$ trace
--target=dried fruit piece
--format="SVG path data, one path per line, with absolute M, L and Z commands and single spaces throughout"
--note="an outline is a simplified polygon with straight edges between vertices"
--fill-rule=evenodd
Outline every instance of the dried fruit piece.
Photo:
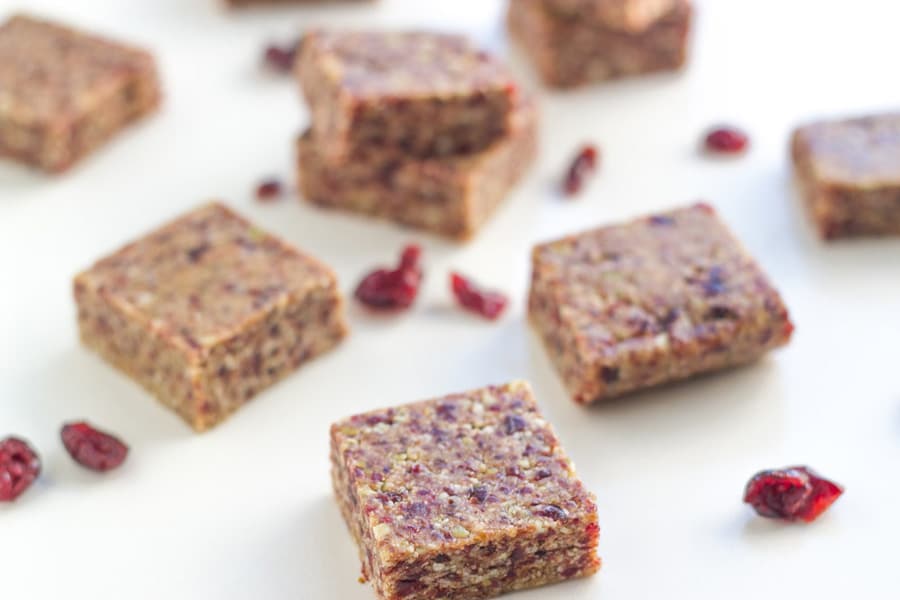
M 799 520 L 811 522 L 823 513 L 844 491 L 841 486 L 821 477 L 808 467 L 802 466 L 796 466 L 783 469 L 761 471 L 752 477 L 745 489 L 744 502 L 750 504 L 760 516 L 792 521 Z
M 571 196 L 575 195 L 583 188 L 585 178 L 596 170 L 599 156 L 599 152 L 594 145 L 585 145 L 576 156 L 570 166 L 566 174 L 563 184 L 563 188 L 566 195 Z
M 494 320 L 500 316 L 508 304 L 508 298 L 500 292 L 481 289 L 469 279 L 459 273 L 453 272 L 450 275 L 450 282 L 451 290 L 461 306 L 488 319 Z
M 360 302 L 373 309 L 382 310 L 405 309 L 412 305 L 418 293 L 423 275 L 420 265 L 421 249 L 418 245 L 408 245 L 403 250 L 397 268 L 393 269 L 380 268 L 370 273 L 364 277 L 357 287 L 354 295 Z
M 61 439 L 67 451 L 78 464 L 93 470 L 103 472 L 111 470 L 121 465 L 127 456 L 129 448 L 117 438 L 107 433 L 98 430 L 84 422 L 76 422 L 64 425 L 61 431 Z
M 14 500 L 30 487 L 33 482 L 39 475 L 41 471 L 41 462 L 36 452 L 23 440 L 12 436 L 0 441 L 0 502 L 9 502 Z
M 705 146 L 708 152 L 723 154 L 735 154 L 743 152 L 747 147 L 749 143 L 749 139 L 748 135 L 739 129 L 729 126 L 720 126 L 708 132 L 705 138 Z
M 273 178 L 262 181 L 257 187 L 256 192 L 256 198 L 261 202 L 270 202 L 281 197 L 283 193 L 283 186 L 280 180 Z
M 274 44 L 270 44 L 265 48 L 264 57 L 265 64 L 274 70 L 285 73 L 291 73 L 299 45 L 299 42 L 295 42 L 286 46 Z

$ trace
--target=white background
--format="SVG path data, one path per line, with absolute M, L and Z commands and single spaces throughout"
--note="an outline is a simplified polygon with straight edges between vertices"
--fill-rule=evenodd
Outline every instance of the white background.
M 0 16 L 24 8 L 149 46 L 158 57 L 167 93 L 162 113 L 131 129 L 70 173 L 52 178 L 4 162 L 0 171 L 0 433 L 25 436 L 41 450 L 45 475 L 14 504 L 0 507 L 0 597 L 12 599 L 372 599 L 371 588 L 359 584 L 357 555 L 330 495 L 326 430 L 332 421 L 352 413 L 516 378 L 528 378 L 587 484 L 598 495 L 604 570 L 592 579 L 519 594 L 529 599 L 770 598 L 898 598 L 896 540 L 900 530 L 900 392 L 897 341 L 900 330 L 900 239 L 819 243 L 801 213 L 785 155 L 792 125 L 810 117 L 900 107 L 898 7 L 882 0 L 834 2 L 708 0 L 701 2 L 691 63 L 685 72 L 562 93 L 541 92 L 543 114 L 541 162 L 476 239 L 463 247 L 363 219 L 318 211 L 293 200 L 261 206 L 251 198 L 257 180 L 271 174 L 292 178 L 292 140 L 308 120 L 292 81 L 259 69 L 260 48 L 270 39 L 288 39 L 310 25 L 427 26 L 468 32 L 489 47 L 507 55 L 500 2 L 392 0 L 371 7 L 287 8 L 229 15 L 211 0 L 0 0 Z M 77 344 L 70 279 L 79 269 L 150 228 L 212 197 L 221 197 L 252 219 L 333 265 L 347 291 L 369 267 L 392 260 L 403 243 L 418 239 L 426 246 L 427 286 L 414 311 L 380 320 L 351 308 L 352 335 L 341 347 L 265 393 L 216 430 L 198 436 L 131 382 Z M 642 394 L 588 410 L 573 406 L 523 317 L 530 245 L 572 231 L 700 199 L 715 204 L 781 288 L 798 327 L 793 343 L 756 366 Z M 824 518 L 810 526 L 766 523 L 740 502 L 746 479 L 759 469 L 804 462 L 846 485 L 847 492 Z M 76 467 L 57 441 L 60 423 L 80 416 L 120 433 L 133 451 L 121 470 L 101 477 Z M 486 323 L 453 308 L 445 280 L 452 266 L 511 293 L 514 305 L 499 323 Z M 576 146 L 589 139 L 603 146 L 603 172 L 577 201 L 562 200 L 554 191 L 561 171 Z M 696 152 L 701 131 L 721 120 L 743 125 L 752 135 L 752 150 L 739 160 L 710 160 Z M 528 83 L 538 86 L 520 55 L 509 58 Z

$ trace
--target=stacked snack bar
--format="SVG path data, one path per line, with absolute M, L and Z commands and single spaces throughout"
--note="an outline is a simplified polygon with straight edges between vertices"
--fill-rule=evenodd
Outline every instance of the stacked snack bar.
M 638 74 L 677 69 L 685 63 L 693 10 L 690 0 L 511 0 L 509 4 L 508 25 L 510 32 L 531 61 L 546 84 L 557 87 L 571 87 Z
M 419 32 L 314 32 L 304 36 L 295 68 L 311 114 L 311 127 L 298 140 L 300 187 L 308 202 L 385 219 L 456 238 L 468 238 L 482 225 L 531 164 L 536 151 L 536 110 L 531 100 L 523 96 L 506 67 L 461 36 Z

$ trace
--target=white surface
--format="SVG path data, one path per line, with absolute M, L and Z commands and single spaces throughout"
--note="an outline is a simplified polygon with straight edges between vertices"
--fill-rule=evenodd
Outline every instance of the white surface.
M 900 105 L 894 58 L 900 54 L 899 10 L 886 1 L 831 2 L 707 0 L 701 4 L 691 66 L 683 75 L 655 77 L 567 93 L 543 93 L 543 156 L 531 176 L 475 241 L 462 247 L 365 220 L 315 210 L 295 201 L 258 206 L 251 189 L 265 174 L 291 175 L 293 137 L 307 119 L 292 82 L 260 72 L 257 61 L 263 42 L 313 24 L 414 25 L 464 30 L 505 53 L 499 1 L 384 1 L 380 6 L 276 10 L 227 15 L 210 0 L 28 0 L 0 0 L 0 15 L 24 7 L 148 45 L 159 57 L 168 95 L 162 112 L 121 137 L 69 174 L 54 179 L 7 164 L 0 165 L 0 434 L 15 433 L 30 439 L 44 455 L 44 477 L 14 505 L 0 507 L 0 597 L 12 599 L 372 599 L 371 588 L 357 584 L 357 554 L 330 496 L 326 431 L 331 421 L 356 412 L 520 377 L 529 379 L 585 481 L 598 494 L 605 568 L 596 578 L 520 594 L 515 598 L 628 600 L 654 598 L 897 598 L 895 548 L 900 525 L 900 387 L 897 382 L 897 337 L 900 327 L 900 239 L 822 245 L 804 220 L 789 175 L 784 146 L 792 124 L 813 115 L 850 113 Z M 427 248 L 428 287 L 415 310 L 394 319 L 374 319 L 352 309 L 353 336 L 340 348 L 264 394 L 219 428 L 200 436 L 77 342 L 69 279 L 82 267 L 153 226 L 214 195 L 336 267 L 346 290 L 374 264 L 391 261 L 403 243 L 419 238 Z M 572 405 L 523 316 L 530 244 L 575 230 L 698 199 L 714 202 L 779 285 L 798 325 L 793 344 L 756 366 L 641 395 L 587 411 Z M 812 526 L 783 526 L 762 521 L 740 502 L 744 483 L 757 469 L 805 462 L 846 485 L 848 491 L 826 516 Z M 100 478 L 73 465 L 57 440 L 60 422 L 83 416 L 125 437 L 133 451 L 122 470 Z M 500 323 L 484 323 L 451 307 L 445 277 L 451 265 L 512 293 L 515 303 Z M 581 198 L 563 202 L 553 191 L 564 163 L 584 139 L 603 145 L 603 172 Z M 721 119 L 744 125 L 754 137 L 752 151 L 739 161 L 715 161 L 697 156 L 699 133 Z M 534 83 L 520 56 L 513 53 L 513 65 Z

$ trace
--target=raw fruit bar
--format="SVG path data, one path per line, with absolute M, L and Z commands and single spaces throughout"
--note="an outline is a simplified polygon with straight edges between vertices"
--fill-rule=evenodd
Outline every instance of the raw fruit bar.
M 827 239 L 872 235 L 900 235 L 900 113 L 813 123 L 799 128 L 793 133 L 792 152 L 796 171 L 802 187 L 809 214 L 822 237 Z
M 689 0 L 678 0 L 670 11 L 640 32 L 630 32 L 595 23 L 577 15 L 562 15 L 549 9 L 543 0 L 510 0 L 507 21 L 511 35 L 531 61 L 547 85 L 564 88 L 574 87 L 627 76 L 678 69 L 685 63 L 693 10 Z
M 748 363 L 789 341 L 793 328 L 783 301 L 770 281 L 709 205 L 699 204 L 623 224 L 599 228 L 535 247 L 528 314 L 574 401 L 585 404 L 703 373 Z
M 389 220 L 454 238 L 469 238 L 482 226 L 531 165 L 536 155 L 537 139 L 537 116 L 534 104 L 522 100 L 514 111 L 509 132 L 489 148 L 470 155 L 427 159 L 412 158 L 375 147 L 349 160 L 330 163 L 312 132 L 307 132 L 298 141 L 299 178 L 302 194 L 309 201 L 321 206 L 345 210 Z
M 596 552 L 599 531 L 594 498 L 579 481 L 552 428 L 541 416 L 528 383 L 517 382 L 358 415 L 336 423 L 331 429 L 331 455 L 334 490 L 342 513 L 359 548 L 364 578 L 370 580 L 380 600 L 458 600 L 491 597 L 512 590 L 530 588 L 595 573 L 600 565 Z
M 160 102 L 159 82 L 153 57 L 147 52 L 59 25 L 18 14 L 0 25 L 0 155 L 51 172 L 61 172 L 100 146 L 129 123 L 153 111 Z
M 464 36 L 417 32 L 315 31 L 304 36 L 296 65 L 298 77 L 312 115 L 312 132 L 323 154 L 333 160 L 347 157 L 358 151 L 395 149 L 417 158 L 476 152 L 489 146 L 507 131 L 517 94 L 517 88 L 508 69 L 491 55 L 475 48 Z
M 333 271 L 328 267 L 251 224 L 221 204 L 213 203 L 194 210 L 105 258 L 75 278 L 74 289 L 82 342 L 133 378 L 200 432 L 218 423 L 266 387 L 285 377 L 306 361 L 334 347 L 346 334 L 342 300 Z

